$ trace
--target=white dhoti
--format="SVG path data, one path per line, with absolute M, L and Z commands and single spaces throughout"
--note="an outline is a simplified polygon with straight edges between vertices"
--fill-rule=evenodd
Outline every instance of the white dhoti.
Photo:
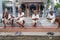
M 24 19 L 24 18 L 25 17 L 21 18 L 15 22 L 18 22 L 22 24 Z
M 50 19 L 51 23 L 53 23 L 55 22 L 55 19 L 52 19 L 51 21 Z
M 52 20 L 48 20 L 52 23 L 56 22 L 55 21 L 55 14 L 51 15 L 52 14 L 48 14 L 47 18 L 51 19 Z
M 18 21 L 15 22 L 22 23 L 23 23 L 24 17 L 24 12 L 22 12 L 20 13 L 22 14 L 18 13 L 18 17 L 15 19 Z M 19 20 L 17 20 L 17 19 L 18 19 Z
M 32 17 L 32 19 L 36 19 L 35 18 L 39 19 L 39 14 L 35 14 L 37 15 L 33 14 Z M 38 20 L 32 20 L 33 23 L 37 23 Z
M 37 20 L 32 20 L 33 23 L 37 23 Z
M 48 19 L 49 22 L 54 23 L 55 22 L 55 18 L 50 20 Z
M 10 21 L 8 19 L 4 18 L 1 20 L 5 22 L 5 23 L 9 23 Z

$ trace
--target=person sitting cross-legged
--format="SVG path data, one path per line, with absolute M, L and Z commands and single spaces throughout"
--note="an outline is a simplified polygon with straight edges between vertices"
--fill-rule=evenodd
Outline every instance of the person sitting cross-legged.
M 50 10 L 50 12 L 47 17 L 47 18 L 51 23 L 55 23 L 55 15 L 52 10 L 51 12 Z
M 37 14 L 37 10 L 32 11 L 35 13 L 32 15 L 33 27 L 36 27 L 37 22 L 39 18 L 39 14 Z
M 25 24 L 24 17 L 24 12 L 22 12 L 22 8 L 19 8 L 18 11 L 18 17 L 16 19 L 16 23 L 20 25 L 18 26 L 24 27 L 24 22 Z

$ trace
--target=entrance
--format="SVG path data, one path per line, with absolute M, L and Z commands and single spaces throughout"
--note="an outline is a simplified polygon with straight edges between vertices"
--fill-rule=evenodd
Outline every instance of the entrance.
M 43 4 L 43 2 L 23 2 L 22 4 L 25 4 L 23 5 L 23 9 L 26 10 L 24 11 L 27 17 L 28 17 L 28 15 L 31 16 L 33 14 L 33 10 L 38 10 L 38 13 L 40 11 L 40 5 L 42 5 Z M 26 12 L 25 11 L 26 11 Z

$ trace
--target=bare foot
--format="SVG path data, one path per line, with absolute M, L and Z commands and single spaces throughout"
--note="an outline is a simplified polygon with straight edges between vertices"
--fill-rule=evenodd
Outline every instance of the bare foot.
M 36 23 L 32 26 L 35 27 L 36 27 Z

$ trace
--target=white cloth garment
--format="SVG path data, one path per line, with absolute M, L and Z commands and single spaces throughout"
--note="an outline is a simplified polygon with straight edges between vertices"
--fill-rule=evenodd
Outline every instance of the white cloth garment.
M 54 12 L 52 16 L 50 13 L 49 13 L 47 17 L 48 18 L 53 19 L 49 21 L 51 21 L 52 24 L 55 20 L 55 16 Z
M 39 20 L 39 14 L 35 15 L 33 13 L 32 18 L 33 19 L 38 18 Z M 37 23 L 38 20 L 33 20 L 32 19 L 33 23 Z
M 5 21 L 5 23 L 9 23 L 11 21 L 7 20 L 11 18 L 11 14 L 8 14 L 8 19 L 4 18 L 2 18 L 2 21 Z
M 15 19 L 20 19 L 18 20 L 16 21 L 19 22 L 20 22 L 24 20 L 24 19 L 23 15 L 24 17 L 24 12 L 20 13 L 22 14 L 18 13 L 18 17 Z

